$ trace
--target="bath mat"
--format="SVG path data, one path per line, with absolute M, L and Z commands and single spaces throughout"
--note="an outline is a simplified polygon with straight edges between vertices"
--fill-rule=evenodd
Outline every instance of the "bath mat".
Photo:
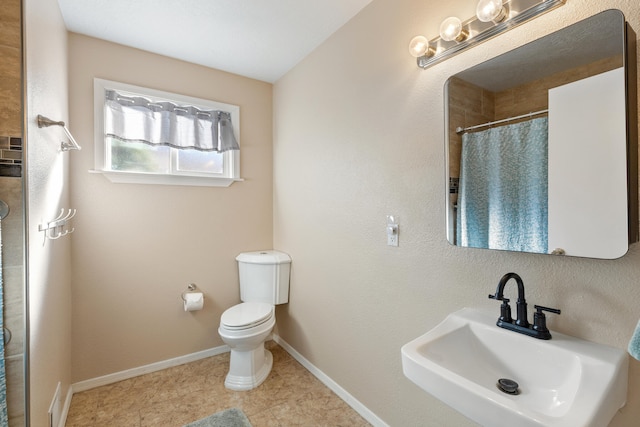
M 240 409 L 234 408 L 226 410 L 214 414 L 210 416 L 188 424 L 182 427 L 252 427 L 247 417 Z

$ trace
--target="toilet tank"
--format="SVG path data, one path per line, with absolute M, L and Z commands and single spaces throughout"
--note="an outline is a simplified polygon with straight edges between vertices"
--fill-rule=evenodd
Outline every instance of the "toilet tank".
M 248 252 L 239 254 L 236 258 L 238 264 L 240 288 L 240 297 L 243 302 L 263 302 L 276 305 L 288 302 L 291 259 L 287 254 L 273 250 L 263 250 L 265 251 Z

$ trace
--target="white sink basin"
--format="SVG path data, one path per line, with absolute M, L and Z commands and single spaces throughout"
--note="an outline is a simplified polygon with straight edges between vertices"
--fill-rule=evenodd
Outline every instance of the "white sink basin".
M 586 341 L 552 331 L 552 340 L 545 341 L 497 327 L 496 323 L 499 313 L 488 313 L 466 308 L 450 315 L 433 329 L 402 347 L 402 362 L 404 375 L 423 389 L 469 418 L 485 426 L 497 427 L 502 426 L 568 426 L 575 427 L 588 426 L 599 427 L 606 426 L 626 401 L 627 387 L 628 357 L 623 350 Z M 497 382 L 503 378 L 516 381 L 519 385 L 518 394 L 508 394 L 498 389 Z

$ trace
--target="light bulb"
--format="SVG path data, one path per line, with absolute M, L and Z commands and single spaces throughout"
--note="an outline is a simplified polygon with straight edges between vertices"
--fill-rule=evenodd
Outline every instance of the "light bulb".
M 410 42 L 409 47 L 409 51 L 412 56 L 417 57 L 423 56 L 425 55 L 429 56 L 429 53 L 432 53 L 429 46 L 429 42 L 427 38 L 419 35 L 413 38 Z
M 459 18 L 455 17 L 449 17 L 442 22 L 440 26 L 440 36 L 443 40 L 448 41 L 454 41 L 454 40 L 459 42 L 465 40 L 467 35 L 462 29 L 462 24 Z
M 503 6 L 502 0 L 480 0 L 477 5 L 476 15 L 479 20 L 483 22 L 500 22 L 504 20 L 507 15 L 506 10 Z

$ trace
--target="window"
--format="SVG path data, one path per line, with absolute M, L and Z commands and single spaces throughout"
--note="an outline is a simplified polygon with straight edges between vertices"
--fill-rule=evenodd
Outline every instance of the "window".
M 209 186 L 228 186 L 239 180 L 239 107 L 232 105 L 129 85 L 100 79 L 94 79 L 95 149 L 95 172 L 102 173 L 113 182 L 126 183 Z

